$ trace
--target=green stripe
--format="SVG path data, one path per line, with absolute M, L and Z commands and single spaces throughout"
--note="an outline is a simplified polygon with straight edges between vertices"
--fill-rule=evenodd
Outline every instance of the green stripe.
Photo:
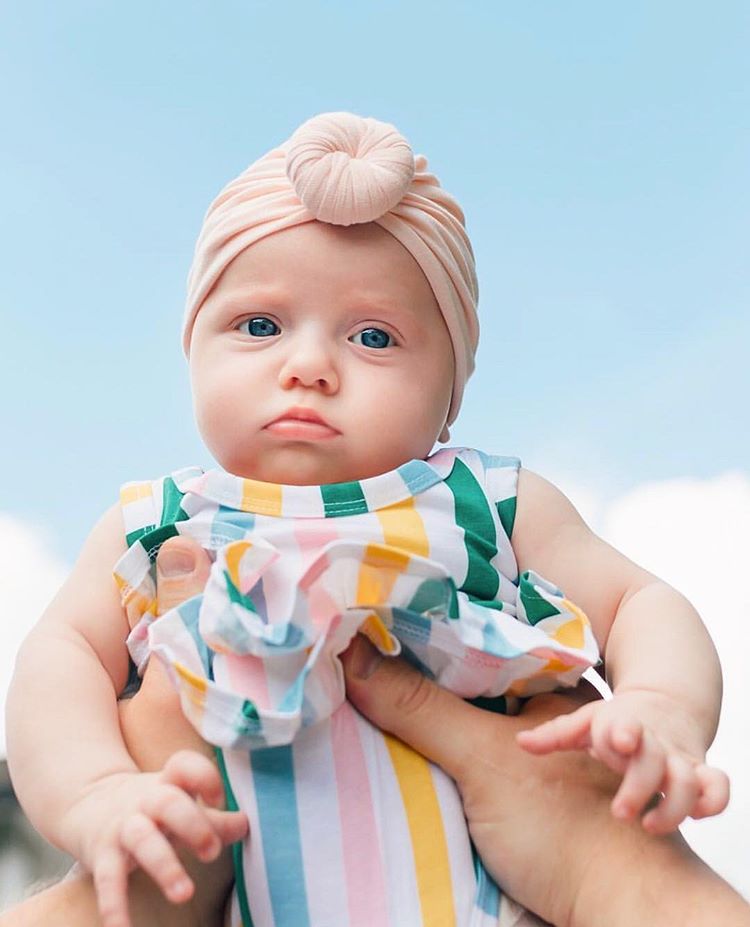
M 244 874 L 243 862 L 242 841 L 238 841 L 232 844 L 232 854 L 235 877 L 235 885 L 242 919 L 243 927 L 253 927 L 253 921 L 250 913 Z M 230 784 L 223 756 L 223 751 L 219 748 L 214 748 L 225 791 L 226 807 L 228 811 L 238 811 L 239 807 Z
M 512 497 L 496 502 L 496 508 L 503 528 L 509 540 L 512 535 L 516 512 L 517 497 Z
M 177 487 L 174 481 L 171 477 L 165 477 L 163 484 L 163 500 L 161 522 L 162 526 L 172 524 L 189 518 L 188 514 L 181 508 L 181 504 L 184 494 Z
M 126 535 L 126 543 L 129 548 L 137 541 L 141 541 L 148 535 L 147 541 L 142 544 L 147 551 L 160 547 L 168 538 L 178 534 L 177 530 L 171 527 L 177 522 L 186 520 L 190 517 L 181 507 L 181 502 L 184 495 L 177 487 L 172 477 L 166 477 L 163 482 L 162 505 L 162 513 L 160 526 L 148 525 L 135 529 Z
M 175 536 L 179 533 L 173 524 L 169 524 L 158 528 L 146 530 L 139 540 L 149 556 L 152 565 L 155 560 L 159 550 L 164 542 L 170 538 Z
M 545 618 L 552 617 L 561 614 L 560 610 L 550 603 L 536 591 L 528 570 L 520 576 L 519 595 L 524 606 L 527 618 L 530 624 L 534 625 Z
M 154 529 L 153 524 L 133 530 L 126 535 L 126 543 L 129 549 L 136 541 L 138 541 Z
M 350 515 L 367 513 L 368 507 L 359 481 L 321 485 L 320 488 L 323 499 L 325 516 Z
M 457 458 L 450 474 L 445 481 L 454 497 L 456 522 L 464 530 L 464 541 L 468 556 L 468 567 L 466 577 L 460 589 L 472 598 L 486 603 L 495 600 L 499 587 L 499 576 L 490 561 L 497 554 L 495 521 L 487 498 L 480 484 L 463 461 Z

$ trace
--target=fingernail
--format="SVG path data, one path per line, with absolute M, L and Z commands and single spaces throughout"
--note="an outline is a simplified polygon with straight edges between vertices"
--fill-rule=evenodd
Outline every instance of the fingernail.
M 159 553 L 157 559 L 157 568 L 162 575 L 172 577 L 191 573 L 195 567 L 195 558 L 191 551 L 179 548 L 164 547 Z
M 351 675 L 355 678 L 364 680 L 369 679 L 384 658 L 373 645 L 359 633 L 350 645 L 347 663 Z

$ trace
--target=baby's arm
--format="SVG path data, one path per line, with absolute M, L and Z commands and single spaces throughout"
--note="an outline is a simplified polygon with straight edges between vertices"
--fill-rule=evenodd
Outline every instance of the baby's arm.
M 127 675 L 128 659 L 124 641 L 129 629 L 110 570 L 125 549 L 121 514 L 115 506 L 95 526 L 72 573 L 20 650 L 8 700 L 7 740 L 10 768 L 19 798 L 33 824 L 52 842 L 78 858 L 94 874 L 104 924 L 127 924 L 125 899 L 127 873 L 136 863 L 147 871 L 171 900 L 186 900 L 193 888 L 164 832 L 184 844 L 201 859 L 215 859 L 222 843 L 239 838 L 236 817 L 198 805 L 194 799 L 200 797 L 209 805 L 220 805 L 222 798 L 220 778 L 210 759 L 191 751 L 173 756 L 160 772 L 140 773 L 122 741 L 116 702 Z
M 728 801 L 728 780 L 723 773 L 705 765 L 705 754 L 716 732 L 721 699 L 721 672 L 715 649 L 698 613 L 681 594 L 615 550 L 591 532 L 567 498 L 546 480 L 524 469 L 519 476 L 518 503 L 513 542 L 520 570 L 535 569 L 562 587 L 566 595 L 586 612 L 605 659 L 607 676 L 615 694 L 613 701 L 594 703 L 519 736 L 520 746 L 540 754 L 559 749 L 587 749 L 625 778 L 611 806 L 615 815 L 628 819 L 640 814 L 655 793 L 663 792 L 663 799 L 643 819 L 644 826 L 656 834 L 674 830 L 686 816 L 699 817 L 719 813 Z

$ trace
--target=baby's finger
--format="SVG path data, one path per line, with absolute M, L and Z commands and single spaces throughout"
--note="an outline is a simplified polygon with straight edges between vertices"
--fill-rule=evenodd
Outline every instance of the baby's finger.
M 124 854 L 119 850 L 111 847 L 99 852 L 92 873 L 97 899 L 97 903 L 103 927 L 130 927 L 127 899 L 127 886 L 128 864 Z
M 713 767 L 702 764 L 696 767 L 695 773 L 700 786 L 700 794 L 691 813 L 691 817 L 697 819 L 718 814 L 724 810 L 729 802 L 730 792 L 730 785 L 728 776 L 722 771 Z
M 557 751 L 589 748 L 591 742 L 590 738 L 591 720 L 597 703 L 590 703 L 569 714 L 561 715 L 534 728 L 518 732 L 517 741 L 524 750 L 539 755 Z
M 664 751 L 648 732 L 644 732 L 641 747 L 637 754 L 630 758 L 622 783 L 612 802 L 611 809 L 614 816 L 624 820 L 632 819 L 641 812 L 651 799 L 661 788 L 665 773 L 665 758 Z
M 632 719 L 619 719 L 613 719 L 609 727 L 608 736 L 611 748 L 618 753 L 628 756 L 635 754 L 640 746 L 643 734 L 643 725 L 639 721 Z
M 220 853 L 222 844 L 215 832 L 203 808 L 183 790 L 174 786 L 166 785 L 159 791 L 141 803 L 141 810 L 148 819 L 156 823 L 160 829 L 175 837 L 201 860 L 207 862 L 215 859 Z
M 243 812 L 237 811 L 232 812 L 215 810 L 209 808 L 204 809 L 214 831 L 224 845 L 229 845 L 245 838 L 249 831 L 249 825 L 247 817 Z
M 665 778 L 662 787 L 664 795 L 655 808 L 651 810 L 643 817 L 642 825 L 650 834 L 663 835 L 673 832 L 691 812 L 700 793 L 700 786 L 693 766 L 681 756 L 672 754 L 667 758 Z
M 224 791 L 219 773 L 211 760 L 195 751 L 187 750 L 182 750 L 172 755 L 165 765 L 160 775 L 162 781 L 174 784 L 191 795 L 199 797 L 207 804 L 213 807 L 222 807 L 224 802 Z
M 144 814 L 136 813 L 126 820 L 122 828 L 120 836 L 121 845 L 126 848 L 136 862 L 154 881 L 170 902 L 179 903 L 189 900 L 193 893 L 193 884 L 179 860 L 173 847 L 152 821 Z

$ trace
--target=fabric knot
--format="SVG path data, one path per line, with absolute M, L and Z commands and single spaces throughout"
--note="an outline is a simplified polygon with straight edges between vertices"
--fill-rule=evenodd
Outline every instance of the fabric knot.
M 290 138 L 286 156 L 286 174 L 298 198 L 318 220 L 341 226 L 370 222 L 380 217 L 395 207 L 407 193 L 415 174 L 415 159 L 410 145 L 392 125 L 371 118 L 340 112 L 320 114 L 302 124 Z

